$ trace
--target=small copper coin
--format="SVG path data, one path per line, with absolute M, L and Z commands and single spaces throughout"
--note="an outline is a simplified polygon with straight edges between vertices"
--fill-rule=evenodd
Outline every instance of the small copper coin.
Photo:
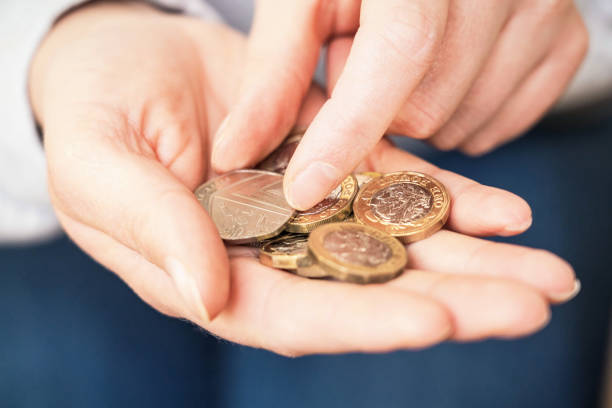
M 198 187 L 195 192 L 195 196 L 211 217 L 217 228 L 222 239 L 229 243 L 236 244 L 245 244 L 252 243 L 276 236 L 282 231 L 295 212 L 285 200 L 282 187 L 282 175 L 275 173 L 258 170 L 236 170 L 212 179 Z
M 397 172 L 387 174 L 370 182 L 360 190 L 353 204 L 353 210 L 356 222 L 376 228 L 398 238 L 405 243 L 412 242 L 426 238 L 442 228 L 448 218 L 450 210 L 450 198 L 444 186 L 434 178 L 418 172 Z
M 353 175 L 349 175 L 346 179 L 323 200 L 313 207 L 307 210 L 297 212 L 287 225 L 286 230 L 293 233 L 307 233 L 313 230 L 321 224 L 345 220 L 350 215 L 351 209 L 351 205 L 357 193 L 357 181 Z
M 309 236 L 308 245 L 310 252 L 321 267 L 335 279 L 357 283 L 367 283 L 384 282 L 394 278 L 403 272 L 407 262 L 407 255 L 404 246 L 395 238 L 374 228 L 355 223 L 335 223 L 323 225 L 314 230 Z
M 274 268 L 296 270 L 300 261 L 308 256 L 308 236 L 303 234 L 283 234 L 276 238 L 268 241 L 261 246 L 259 254 L 260 263 Z
M 384 175 L 383 174 L 378 172 L 362 172 L 354 174 L 357 180 L 357 181 L 359 189 L 363 188 L 363 186 L 372 180 L 380 177 Z
M 284 174 L 291 158 L 293 155 L 302 137 L 303 133 L 295 133 L 288 136 L 282 144 L 261 162 L 257 166 L 258 169 Z

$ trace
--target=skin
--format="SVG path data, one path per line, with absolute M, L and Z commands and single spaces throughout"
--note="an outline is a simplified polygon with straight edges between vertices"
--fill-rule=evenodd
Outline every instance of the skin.
M 572 0 L 409 0 L 318 0 L 304 1 L 258 0 L 248 48 L 248 58 L 239 97 L 216 141 L 212 164 L 220 172 L 257 163 L 280 143 L 295 119 L 302 99 L 310 85 L 322 45 L 327 44 L 327 92 L 330 97 L 310 125 L 285 174 L 285 192 L 289 202 L 298 209 L 310 208 L 324 197 L 362 161 L 386 132 L 424 139 L 443 150 L 457 148 L 470 155 L 481 155 L 523 133 L 547 111 L 561 94 L 579 66 L 587 50 L 588 34 Z
M 566 262 L 549 252 L 483 240 L 476 235 L 511 235 L 524 231 L 532 221 L 529 206 L 520 198 L 508 192 L 482 185 L 434 166 L 381 140 L 360 164 L 360 169 L 387 172 L 407 168 L 432 174 L 448 187 L 453 203 L 448 229 L 408 247 L 411 264 L 402 276 L 386 284 L 364 286 L 305 279 L 261 265 L 253 248 L 224 246 L 212 222 L 191 192 L 212 175 L 210 164 L 212 138 L 237 95 L 246 56 L 245 38 L 227 27 L 160 12 L 141 4 L 95 4 L 80 9 L 63 18 L 50 32 L 33 60 L 30 78 L 30 94 L 35 114 L 43 129 L 48 165 L 49 191 L 55 210 L 66 232 L 88 254 L 122 278 L 146 303 L 163 313 L 188 320 L 225 339 L 291 356 L 313 353 L 372 352 L 428 346 L 447 339 L 466 341 L 492 337 L 512 338 L 538 331 L 549 320 L 549 303 L 569 300 L 577 292 L 574 272 Z M 298 116 L 297 125 L 309 123 L 326 101 L 325 94 L 316 87 L 309 89 Z

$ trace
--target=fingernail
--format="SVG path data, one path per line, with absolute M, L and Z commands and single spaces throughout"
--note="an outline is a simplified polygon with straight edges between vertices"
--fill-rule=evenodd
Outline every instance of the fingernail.
M 228 137 L 227 137 L 229 133 L 225 131 L 227 127 L 229 121 L 230 115 L 228 114 L 223 120 L 219 126 L 214 138 L 214 142 L 212 154 L 212 158 L 213 164 L 218 163 L 222 156 L 223 150 L 224 145 L 227 144 Z
M 172 278 L 176 287 L 186 303 L 196 315 L 197 318 L 202 319 L 203 322 L 209 322 L 210 320 L 209 315 L 202 301 L 201 295 L 199 291 L 197 283 L 191 274 L 189 274 L 183 264 L 175 258 L 170 257 L 165 260 L 166 271 Z
M 574 298 L 578 295 L 581 290 L 581 281 L 577 278 L 574 283 L 574 286 L 571 291 L 561 294 L 550 295 L 550 299 L 555 302 L 566 302 Z
M 303 170 L 295 176 L 288 186 L 286 192 L 286 197 L 289 204 L 294 208 L 301 210 L 305 210 L 315 205 L 330 191 L 338 185 L 342 174 L 333 166 L 327 163 L 318 161 L 310 164 Z

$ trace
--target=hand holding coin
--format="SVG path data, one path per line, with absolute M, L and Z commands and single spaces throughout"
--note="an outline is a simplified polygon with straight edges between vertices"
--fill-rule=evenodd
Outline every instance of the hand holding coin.
M 160 11 L 139 3 L 94 2 L 62 18 L 43 42 L 33 62 L 30 80 L 32 105 L 43 129 L 52 201 L 62 225 L 76 244 L 128 284 L 143 300 L 162 313 L 186 319 L 227 340 L 288 355 L 315 353 L 371 352 L 423 347 L 448 339 L 471 340 L 493 337 L 511 337 L 531 333 L 546 323 L 549 301 L 565 301 L 573 294 L 575 282 L 572 268 L 552 254 L 517 246 L 484 241 L 470 235 L 508 235 L 523 231 L 530 222 L 529 206 L 518 197 L 437 168 L 381 140 L 356 171 L 394 172 L 408 169 L 433 176 L 445 185 L 453 203 L 446 229 L 407 247 L 410 269 L 385 284 L 353 285 L 322 279 L 306 279 L 260 264 L 253 248 L 224 245 L 212 219 L 193 194 L 197 186 L 210 180 L 210 148 L 224 113 L 228 111 L 244 65 L 245 38 L 226 27 Z M 304 105 L 316 113 L 326 100 L 317 88 L 312 88 Z M 375 259 L 356 257 L 352 251 L 340 251 L 340 257 L 372 264 Z M 367 248 L 381 248 L 369 240 Z M 234 197 L 223 189 L 224 199 Z M 214 210 L 227 211 L 221 204 Z M 340 241 L 330 242 L 332 250 Z
M 355 350 L 373 351 L 416 346 L 418 341 L 435 342 L 434 337 L 451 329 L 450 338 L 468 340 L 501 333 L 505 336 L 519 336 L 538 329 L 548 320 L 548 302 L 564 301 L 575 295 L 578 286 L 565 262 L 547 253 L 535 263 L 556 274 L 555 280 L 542 279 L 542 275 L 524 270 L 517 275 L 518 259 L 524 256 L 538 258 L 544 254 L 537 251 L 510 245 L 491 243 L 449 231 L 438 231 L 450 213 L 450 228 L 475 234 L 508 234 L 506 227 L 498 218 L 486 215 L 487 206 L 479 197 L 494 197 L 500 193 L 507 204 L 513 200 L 512 195 L 480 185 L 434 167 L 383 142 L 377 148 L 369 162 L 378 173 L 358 172 L 355 178 L 361 181 L 361 191 L 353 204 L 353 210 L 366 206 L 370 215 L 356 219 L 375 221 L 371 227 L 360 224 L 328 221 L 310 230 L 310 236 L 286 232 L 260 245 L 259 261 L 250 257 L 236 258 L 235 263 L 260 271 L 255 275 L 250 273 L 238 274 L 240 287 L 255 286 L 261 289 L 265 282 L 283 289 L 275 290 L 274 307 L 266 307 L 273 332 L 284 333 L 284 327 L 292 326 L 291 341 L 271 347 L 277 351 L 288 355 Z M 406 336 L 400 328 L 413 324 L 421 318 L 425 319 L 417 337 Z M 395 319 L 406 313 L 411 314 L 407 321 L 400 320 L 394 325 L 376 325 L 377 315 Z M 369 319 L 367 341 L 352 324 Z M 333 306 L 334 322 L 313 318 L 318 313 L 326 314 Z M 408 245 L 407 250 L 388 233 L 396 233 L 407 242 L 419 241 Z M 551 288 L 559 283 L 558 278 L 565 281 L 561 294 Z M 414 169 L 419 172 L 394 172 L 395 166 Z M 364 286 L 352 285 L 335 281 L 362 283 L 387 282 Z M 473 252 L 481 248 L 486 249 L 475 257 L 482 263 L 474 263 Z M 427 176 L 425 172 L 444 179 L 446 184 Z M 498 275 L 503 261 L 504 279 Z M 457 202 L 453 207 L 449 204 L 454 198 Z M 279 268 L 293 273 L 279 272 Z

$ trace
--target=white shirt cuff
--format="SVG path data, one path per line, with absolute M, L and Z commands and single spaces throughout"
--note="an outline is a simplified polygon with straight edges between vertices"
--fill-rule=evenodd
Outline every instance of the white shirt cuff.
M 29 101 L 27 88 L 29 68 L 33 56 L 43 38 L 58 17 L 70 9 L 85 2 L 81 0 L 29 0 L 27 1 L 0 1 L 0 65 L 3 69 L 3 73 L 0 77 L 0 122 L 3 128 L 0 134 L 0 244 L 36 241 L 57 234 L 59 230 L 59 225 L 51 206 L 47 192 L 45 156 L 38 137 Z M 179 10 L 191 15 L 210 20 L 221 21 L 220 17 L 213 8 L 204 1 L 198 0 L 157 0 L 150 3 Z

